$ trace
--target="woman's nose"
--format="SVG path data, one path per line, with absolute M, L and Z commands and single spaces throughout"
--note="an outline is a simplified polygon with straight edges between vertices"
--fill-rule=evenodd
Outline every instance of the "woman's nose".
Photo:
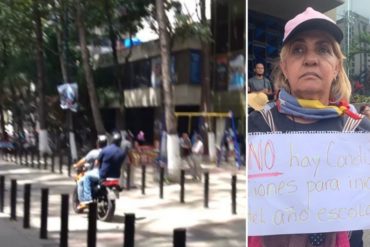
M 306 55 L 305 56 L 304 65 L 310 66 L 315 65 L 318 63 L 318 58 L 317 54 L 313 51 L 307 51 Z

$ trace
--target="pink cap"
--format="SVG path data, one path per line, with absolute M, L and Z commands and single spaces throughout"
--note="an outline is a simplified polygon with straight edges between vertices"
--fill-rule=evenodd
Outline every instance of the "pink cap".
M 331 34 L 339 44 L 343 38 L 343 34 L 341 30 L 332 19 L 310 7 L 308 7 L 305 11 L 299 14 L 292 19 L 287 22 L 285 26 L 285 31 L 283 41 L 283 43 L 290 39 L 298 33 L 307 30 L 317 29 L 325 31 Z

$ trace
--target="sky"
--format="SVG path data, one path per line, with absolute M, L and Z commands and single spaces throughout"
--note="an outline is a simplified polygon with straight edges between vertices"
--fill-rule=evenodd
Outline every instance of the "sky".
M 368 0 L 345 0 L 343 4 L 339 7 L 337 8 L 337 12 L 338 18 L 336 19 L 340 19 L 340 16 L 343 15 L 348 8 L 354 12 L 355 12 L 365 17 L 370 19 L 370 1 Z
M 150 27 L 149 23 L 144 23 L 144 29 L 139 31 L 135 36 L 143 42 L 145 42 L 159 38 L 158 37 L 158 36 L 155 32 L 150 29 Z M 200 2 L 197 0 L 198 1 L 191 0 L 193 1 L 185 0 L 179 0 L 183 6 L 183 9 L 185 13 L 189 13 L 193 18 L 193 19 L 197 20 L 198 16 L 196 11 L 197 9 L 197 4 Z M 209 20 L 210 17 L 210 0 L 206 0 L 206 15 Z M 173 20 L 173 16 L 169 16 L 170 21 Z

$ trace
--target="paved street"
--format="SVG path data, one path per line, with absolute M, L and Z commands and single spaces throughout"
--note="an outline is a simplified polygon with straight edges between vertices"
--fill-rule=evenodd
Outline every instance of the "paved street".
M 142 195 L 140 188 L 121 192 L 113 222 L 98 222 L 97 247 L 108 247 L 123 246 L 124 213 L 135 213 L 136 217 L 135 234 L 135 247 L 157 246 L 162 247 L 172 246 L 172 239 L 173 229 L 183 227 L 187 229 L 187 246 L 194 247 L 234 247 L 245 246 L 246 190 L 245 186 L 246 178 L 244 169 L 239 171 L 232 167 L 217 168 L 212 165 L 203 166 L 210 169 L 210 200 L 208 209 L 203 208 L 203 184 L 191 182 L 190 177 L 185 186 L 185 205 L 179 202 L 179 194 L 180 188 L 179 184 L 164 185 L 164 198 L 160 200 L 158 184 L 153 180 L 153 171 L 151 166 L 147 170 L 147 184 L 146 195 Z M 25 167 L 8 162 L 0 161 L 0 175 L 5 175 L 6 184 L 5 205 L 5 213 L 0 215 L 0 221 L 1 233 L 2 247 L 39 246 L 59 246 L 60 217 L 60 195 L 64 193 L 70 194 L 74 185 L 73 180 L 65 175 L 55 174 L 48 171 Z M 69 221 L 69 246 L 86 246 L 87 232 L 87 214 L 76 215 L 70 208 Z M 39 240 L 40 212 L 40 206 L 41 188 L 50 188 L 49 196 L 48 240 Z M 25 183 L 32 183 L 31 202 L 31 229 L 22 229 L 23 199 L 23 187 Z M 17 179 L 18 186 L 17 191 L 17 221 L 12 223 L 9 219 L 9 197 L 10 179 Z M 231 208 L 231 176 L 234 172 L 237 176 L 237 214 L 233 216 Z M 140 176 L 141 170 L 137 169 L 135 177 L 136 184 L 140 186 Z M 2 237 L 6 233 L 7 237 Z

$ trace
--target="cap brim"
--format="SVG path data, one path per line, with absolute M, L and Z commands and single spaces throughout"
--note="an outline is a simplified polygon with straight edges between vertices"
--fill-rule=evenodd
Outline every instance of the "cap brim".
M 312 19 L 304 22 L 295 27 L 293 31 L 283 40 L 283 44 L 290 40 L 294 37 L 299 33 L 304 31 L 313 30 L 321 30 L 327 32 L 333 36 L 335 40 L 339 43 L 342 41 L 343 37 L 343 33 L 339 27 L 335 24 L 331 22 L 324 19 Z

